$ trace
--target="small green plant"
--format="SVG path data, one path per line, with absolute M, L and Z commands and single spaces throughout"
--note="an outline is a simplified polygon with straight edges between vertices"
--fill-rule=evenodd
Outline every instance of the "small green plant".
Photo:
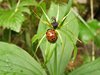
M 82 37 L 84 37 L 84 35 L 80 29 L 83 29 L 86 34 L 85 30 L 87 30 L 90 34 L 90 35 L 94 36 L 96 31 L 98 27 L 95 27 L 95 29 L 93 25 L 93 29 L 81 18 L 82 17 L 72 9 L 72 4 L 73 0 L 69 0 L 68 3 L 69 4 L 56 4 L 53 2 L 52 2 L 48 11 L 44 10 L 41 4 L 38 4 L 38 7 L 42 9 L 43 14 L 41 18 L 33 11 L 34 13 L 40 20 L 37 32 L 38 33 L 34 35 L 32 39 L 32 44 L 34 45 L 37 41 L 38 43 L 34 53 L 34 57 L 31 56 L 26 52 L 22 49 L 12 44 L 4 43 L 5 42 L 0 42 L 0 75 L 95 75 L 93 74 L 99 75 L 100 71 L 100 66 L 99 64 L 100 60 L 99 58 L 94 61 L 93 61 L 78 68 L 69 73 L 65 73 L 65 69 L 68 64 L 70 60 L 74 61 L 76 57 L 77 53 L 77 51 L 76 42 L 81 40 L 78 40 L 78 35 L 83 42 L 84 42 L 88 41 Z M 7 10 L 0 10 L 0 25 L 4 27 L 9 28 L 19 33 L 21 25 L 25 18 L 22 16 L 19 15 L 23 15 L 23 11 L 26 12 L 30 10 L 26 6 L 35 5 L 34 2 L 35 2 L 37 6 L 37 2 L 34 0 L 18 0 L 18 2 L 15 6 L 8 10 L 7 11 L 9 12 L 2 13 Z M 41 62 L 36 54 L 37 51 L 39 46 L 43 56 L 43 62 Z M 23 21 L 22 19 L 20 20 L 16 18 L 23 18 Z M 79 24 L 79 19 L 81 22 L 81 24 Z M 18 25 L 18 29 L 17 27 L 16 25 Z M 24 10 L 23 8 L 25 8 L 25 11 Z M 88 23 L 91 24 L 91 23 L 92 22 Z M 16 26 L 11 26 L 14 25 Z M 73 58 L 72 56 L 73 53 Z M 18 22 L 16 21 L 18 20 Z M 94 21 L 93 23 L 95 23 Z M 94 29 L 94 32 L 93 30 Z
M 37 50 L 40 45 L 40 49 L 41 48 L 44 59 L 44 63 L 47 67 L 50 74 L 51 75 L 60 75 L 64 73 L 64 68 L 65 70 L 66 65 L 70 59 L 71 58 L 71 54 L 75 46 L 77 39 L 79 31 L 78 22 L 76 17 L 70 9 L 71 8 L 72 0 L 70 0 L 68 6 L 67 4 L 61 5 L 53 3 L 52 2 L 49 10 L 47 14 L 46 13 L 43 9 L 41 6 L 41 8 L 44 14 L 40 20 L 40 21 L 37 34 L 33 37 L 32 41 L 34 44 L 35 40 L 39 40 L 39 42 L 37 46 L 36 50 L 37 52 Z M 51 29 L 55 30 L 56 36 L 59 38 L 53 43 L 51 43 L 52 40 L 50 37 L 49 39 L 51 39 L 51 41 L 48 41 L 48 37 L 47 39 L 46 37 L 49 35 L 45 33 L 51 33 L 47 31 L 49 30 L 47 29 Z M 57 25 L 56 29 L 54 25 L 53 23 L 56 23 Z M 53 17 L 54 22 L 52 23 L 52 19 Z M 62 10 L 65 9 L 67 10 Z M 73 26 L 74 24 L 74 28 Z M 74 37 L 76 38 L 73 38 Z
M 12 2 L 11 4 L 9 0 L 8 0 L 9 2 L 8 3 L 10 4 L 8 4 L 6 9 L 0 8 L 0 26 L 4 27 L 2 28 L 7 28 L 12 30 L 18 32 L 21 30 L 21 26 L 25 19 L 25 17 L 23 13 L 27 13 L 30 14 L 30 9 L 29 11 L 28 6 L 32 6 L 35 5 L 36 7 L 37 3 L 35 0 L 28 0 L 30 1 L 26 0 L 18 0 L 17 4 L 16 1 L 12 1 Z

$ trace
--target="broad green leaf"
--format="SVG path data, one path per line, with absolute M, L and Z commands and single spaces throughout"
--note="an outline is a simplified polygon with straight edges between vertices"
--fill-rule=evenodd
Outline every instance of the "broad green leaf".
M 84 44 L 86 44 L 91 40 L 93 40 L 93 36 L 94 37 L 86 26 L 82 23 L 80 23 L 80 29 L 79 38 L 82 40 Z
M 94 40 L 93 40 L 96 46 L 100 47 L 100 22 L 97 20 L 96 19 L 88 21 L 88 23 L 91 27 L 93 31 L 94 29 L 94 31 L 96 34 L 96 36 L 94 36 Z
M 24 16 L 21 11 L 9 10 L 0 10 L 0 26 L 5 27 L 3 28 L 7 28 L 13 30 L 17 32 L 19 32 L 22 24 L 24 20 Z
M 99 58 L 94 61 L 87 64 L 85 64 L 79 68 L 74 70 L 75 71 L 73 71 L 68 75 L 99 75 L 100 73 L 100 58 Z
M 70 11 L 67 16 L 67 17 L 64 22 L 62 26 L 60 28 L 56 29 L 56 30 L 58 34 L 58 40 L 56 41 L 57 42 L 51 45 L 50 45 L 46 43 L 48 42 L 46 38 L 46 36 L 40 46 L 41 49 L 43 54 L 44 59 L 46 58 L 45 56 L 45 52 L 50 52 L 53 48 L 53 50 L 54 51 L 50 53 L 50 57 L 48 63 L 47 62 L 47 67 L 49 71 L 50 75 L 63 75 L 65 69 L 71 57 L 72 52 L 74 48 L 75 43 L 76 45 L 76 41 L 75 37 L 77 37 L 79 32 L 77 19 L 76 18 L 74 14 Z M 48 11 L 47 15 L 51 21 L 52 16 L 53 17 L 58 17 L 58 22 L 62 22 L 61 21 L 63 18 L 66 12 L 67 5 L 65 4 L 61 5 L 52 3 L 50 9 Z M 51 29 L 53 27 L 50 27 L 42 22 L 41 20 L 43 20 L 48 21 L 45 15 L 43 15 L 40 21 L 38 31 L 37 35 L 38 34 L 43 31 L 45 31 L 46 33 L 47 29 Z M 52 45 L 54 45 L 56 43 L 54 50 Z M 58 9 L 59 11 L 59 15 L 57 15 L 58 13 Z M 49 49 L 47 48 L 48 46 L 49 48 Z M 52 53 L 52 57 L 51 55 Z
M 45 71 L 44 70 L 40 65 L 41 64 L 37 63 L 35 59 L 33 58 L 26 52 L 22 49 L 12 44 L 4 43 L 5 42 L 0 42 L 0 75 L 46 75 Z
M 93 40 L 94 38 L 94 41 L 97 35 L 98 37 L 97 32 L 97 30 L 100 29 L 99 21 L 98 21 L 94 19 L 95 20 L 91 20 L 87 22 L 89 27 L 91 28 L 91 32 L 92 30 L 94 34 L 95 32 L 96 35 L 91 34 L 90 30 L 86 27 L 83 23 L 80 23 L 80 39 L 86 44 L 91 40 Z

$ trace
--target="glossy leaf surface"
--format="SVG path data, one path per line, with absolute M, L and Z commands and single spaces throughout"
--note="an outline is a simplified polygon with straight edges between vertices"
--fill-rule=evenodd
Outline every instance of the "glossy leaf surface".
M 26 52 L 22 49 L 12 44 L 4 43 L 5 42 L 0 42 L 0 75 L 46 75 L 45 71 L 44 70 L 40 65 L 41 64 L 37 63 L 35 59 L 33 58 Z
M 99 58 L 94 61 L 84 65 L 77 69 L 71 72 L 69 75 L 99 75 L 100 73 L 100 58 Z

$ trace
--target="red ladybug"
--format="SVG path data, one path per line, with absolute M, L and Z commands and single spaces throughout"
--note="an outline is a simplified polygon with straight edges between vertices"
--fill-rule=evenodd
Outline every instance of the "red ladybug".
M 57 36 L 57 35 L 56 31 L 53 29 L 48 29 L 46 33 L 46 37 L 49 42 L 51 43 L 55 43 L 58 37 Z

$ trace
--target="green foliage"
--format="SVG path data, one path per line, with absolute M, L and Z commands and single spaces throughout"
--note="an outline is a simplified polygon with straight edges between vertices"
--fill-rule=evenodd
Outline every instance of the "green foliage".
M 82 40 L 84 44 L 87 44 L 90 40 L 94 40 L 93 39 L 94 34 L 93 36 L 92 34 L 86 26 L 82 23 L 80 23 L 80 31 L 79 38 Z
M 43 55 L 45 61 L 47 61 L 46 64 L 48 69 L 50 73 L 50 75 L 62 75 L 64 72 L 66 65 L 66 63 L 67 65 L 71 57 L 72 52 L 74 48 L 75 43 L 76 45 L 76 40 L 78 39 L 76 39 L 78 36 L 79 31 L 78 26 L 78 22 L 74 14 L 72 13 L 74 12 L 69 11 L 69 12 L 66 16 L 66 18 L 64 14 L 66 14 L 66 11 L 67 5 L 66 4 L 62 5 L 56 4 L 52 3 L 50 8 L 47 14 L 46 14 L 44 10 L 43 12 L 44 14 L 41 19 L 39 25 L 38 29 L 38 33 L 36 34 L 41 34 L 39 33 L 44 32 L 40 38 L 39 36 L 39 40 L 41 40 L 41 39 L 45 34 L 48 29 L 53 28 L 49 26 L 51 25 L 48 25 L 42 22 L 43 21 L 49 22 L 50 23 L 52 22 L 51 19 L 53 16 L 56 17 L 56 18 L 59 24 L 60 22 L 61 24 L 62 19 L 64 19 L 63 26 L 62 24 L 60 28 L 59 26 L 56 30 L 58 34 L 58 41 L 57 39 L 56 43 L 53 44 L 48 42 L 46 38 L 47 37 L 44 37 L 42 43 L 41 41 L 40 47 L 42 51 Z M 65 9 L 66 9 L 65 11 L 64 9 Z
M 11 7 L 7 9 L 0 9 L 0 26 L 5 27 L 3 28 L 8 28 L 17 32 L 19 32 L 21 28 L 21 26 L 23 22 L 25 19 L 23 12 L 28 13 L 30 13 L 29 9 L 25 6 L 36 5 L 37 5 L 37 2 L 34 0 L 20 0 L 22 1 L 18 0 L 18 3 Z
M 95 19 L 88 22 L 88 24 L 89 24 L 96 34 L 97 35 L 95 35 L 93 40 L 96 46 L 99 47 L 100 47 L 100 21 L 99 21 Z
M 78 48 L 76 47 L 76 43 L 78 39 L 78 35 L 82 41 L 86 44 L 89 42 L 87 41 L 93 40 L 95 44 L 99 47 L 100 47 L 100 29 L 100 22 L 96 20 L 91 20 L 87 22 L 84 21 L 80 15 L 79 15 L 72 9 L 71 8 L 73 0 L 69 0 L 68 4 L 56 4 L 52 2 L 50 8 L 49 8 L 47 13 L 46 9 L 46 4 L 45 2 L 41 3 L 42 2 L 42 0 L 38 6 L 36 0 L 18 0 L 17 4 L 16 1 L 8 0 L 9 1 L 9 5 L 7 9 L 0 8 L 0 26 L 2 26 L 4 28 L 12 29 L 3 32 L 4 34 L 3 40 L 8 41 L 14 38 L 10 38 L 11 36 L 11 30 L 18 32 L 21 30 L 21 27 L 25 19 L 24 13 L 32 14 L 31 13 L 29 9 L 28 7 L 30 6 L 37 6 L 36 10 L 37 9 L 39 12 L 35 13 L 36 9 L 34 13 L 40 20 L 37 32 L 38 33 L 34 35 L 32 39 L 32 43 L 34 47 L 34 56 L 36 57 L 37 61 L 26 52 L 22 49 L 12 44 L 4 43 L 5 42 L 0 42 L 0 75 L 48 75 L 64 75 L 66 67 L 71 59 L 72 56 L 72 61 L 74 61 L 77 55 Z M 68 75 L 94 75 L 94 74 L 98 75 L 100 73 L 99 69 L 100 69 L 99 61 L 100 63 L 100 58 L 96 60 L 87 64 L 85 64 L 79 68 L 69 73 L 71 74 Z M 54 17 L 55 17 L 58 24 L 58 26 L 55 30 L 55 31 L 57 34 L 58 38 L 56 42 L 54 43 L 49 43 L 46 37 L 46 33 L 48 29 L 54 29 L 51 23 L 53 22 L 51 18 Z M 36 53 L 39 47 L 42 53 L 44 61 L 42 65 L 46 70 L 46 71 L 41 67 L 41 63 L 35 53 Z M 31 49 L 30 38 L 30 33 L 26 31 L 25 30 L 25 34 L 27 46 L 29 46 L 29 49 Z M 43 12 L 43 14 L 41 18 L 36 14 L 41 14 L 40 10 L 37 8 L 42 8 L 41 9 Z M 86 56 L 86 61 L 88 58 L 88 62 L 90 58 Z M 78 22 L 77 18 L 80 18 L 78 19 L 82 22 Z M 30 9 L 33 8 L 33 7 L 30 8 Z M 39 62 L 39 63 L 37 62 L 38 60 Z M 6 36 L 5 34 L 6 32 Z M 37 48 L 36 46 L 37 44 Z M 73 57 L 72 55 L 73 53 Z
M 89 26 L 95 31 L 96 34 L 96 30 L 100 28 L 100 22 L 98 20 L 94 19 L 89 21 L 88 22 Z
M 100 48 L 100 32 L 96 35 L 98 36 L 93 37 L 95 38 L 94 41 L 95 45 Z M 100 30 L 99 29 L 99 31 L 100 31 Z
M 24 21 L 25 18 L 23 14 L 21 14 L 23 13 L 19 11 L 15 12 L 14 10 L 0 10 L 0 26 L 3 26 L 5 28 L 10 28 L 10 29 L 15 31 L 18 32 L 19 32 L 23 21 Z
M 100 46 L 99 42 L 100 44 L 99 34 L 98 36 L 100 29 L 99 31 L 100 27 L 100 24 L 99 26 L 100 22 L 94 19 L 95 20 L 92 20 L 88 21 L 88 25 L 91 29 L 93 32 L 94 33 L 97 35 L 93 35 L 86 26 L 82 23 L 80 23 L 80 35 L 79 35 L 81 40 L 86 44 L 91 40 L 93 40 L 97 46 Z
M 1 3 L 3 0 L 0 0 Z
M 0 75 L 46 75 L 45 71 L 43 70 L 39 63 L 38 64 L 34 58 L 33 58 L 26 52 L 22 49 L 12 44 L 4 43 L 5 42 L 0 42 Z
M 100 58 L 99 58 L 94 61 L 84 65 L 77 69 L 71 72 L 69 75 L 99 75 L 100 73 L 100 65 L 99 61 L 100 63 Z
M 67 9 L 65 15 L 66 16 L 70 10 L 71 6 L 72 6 L 73 0 L 69 0 L 69 1 L 66 8 Z
M 36 0 L 21 0 L 19 7 L 20 6 L 31 6 L 29 5 L 33 6 L 33 5 L 37 6 L 37 4 Z

